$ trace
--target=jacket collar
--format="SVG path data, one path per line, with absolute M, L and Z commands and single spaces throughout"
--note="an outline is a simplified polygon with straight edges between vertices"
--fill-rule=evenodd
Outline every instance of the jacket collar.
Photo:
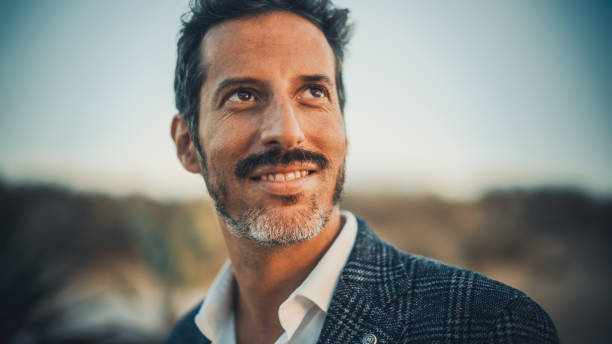
M 411 285 L 409 276 L 411 267 L 406 267 L 399 255 L 397 250 L 377 237 L 363 220 L 358 219 L 358 232 L 354 247 L 342 271 L 331 302 L 326 319 L 317 344 L 334 343 L 368 343 L 367 337 L 377 336 L 377 343 L 394 343 L 400 340 L 402 335 L 401 330 L 408 327 L 399 321 L 403 317 L 393 316 L 403 309 L 407 298 L 399 297 L 409 293 Z

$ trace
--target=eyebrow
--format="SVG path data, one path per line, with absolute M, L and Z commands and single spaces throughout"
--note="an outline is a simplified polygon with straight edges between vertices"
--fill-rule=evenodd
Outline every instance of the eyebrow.
M 301 75 L 303 76 L 299 76 L 299 80 L 303 82 L 322 82 L 328 84 L 329 86 L 333 86 L 333 82 L 332 81 L 328 76 L 324 75 Z

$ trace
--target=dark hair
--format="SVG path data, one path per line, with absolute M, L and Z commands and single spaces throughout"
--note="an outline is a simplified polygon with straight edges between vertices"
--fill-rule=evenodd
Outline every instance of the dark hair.
M 190 4 L 191 11 L 182 16 L 182 26 L 177 46 L 177 60 L 174 84 L 176 107 L 188 123 L 191 135 L 198 150 L 202 153 L 197 134 L 199 118 L 199 99 L 200 91 L 206 77 L 206 73 L 201 62 L 201 43 L 206 32 L 216 24 L 230 19 L 280 10 L 294 13 L 310 21 L 323 32 L 334 53 L 336 72 L 335 78 L 340 109 L 344 111 L 345 96 L 342 78 L 342 64 L 345 46 L 348 42 L 351 28 L 347 22 L 349 10 L 336 8 L 330 0 L 193 0 Z

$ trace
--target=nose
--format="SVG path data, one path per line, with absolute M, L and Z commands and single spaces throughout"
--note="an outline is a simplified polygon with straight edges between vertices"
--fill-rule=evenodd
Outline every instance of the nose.
M 264 115 L 264 121 L 261 128 L 261 140 L 265 147 L 278 146 L 284 150 L 288 150 L 297 147 L 302 144 L 305 139 L 302 129 L 290 100 L 278 100 Z

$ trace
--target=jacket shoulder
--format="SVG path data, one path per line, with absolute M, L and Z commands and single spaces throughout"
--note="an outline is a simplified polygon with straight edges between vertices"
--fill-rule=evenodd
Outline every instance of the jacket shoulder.
M 523 292 L 500 282 L 473 271 L 449 265 L 421 256 L 403 253 L 395 250 L 399 258 L 404 262 L 410 277 L 413 298 L 412 321 L 428 323 L 436 323 L 444 326 L 445 334 L 450 337 L 464 337 L 471 342 L 486 342 L 497 343 L 506 341 L 524 343 L 558 343 L 559 339 L 554 325 L 550 317 L 539 305 Z M 418 337 L 426 333 L 413 333 Z M 428 332 L 427 328 L 421 331 Z
M 458 343 L 494 343 L 506 341 L 520 343 L 558 343 L 558 336 L 552 320 L 538 304 L 521 291 L 473 271 L 450 265 L 418 255 L 401 252 L 375 235 L 363 220 L 359 220 L 360 228 L 354 251 L 347 265 L 345 275 L 351 290 L 362 290 L 369 299 L 378 301 L 385 316 L 380 318 L 384 321 L 391 319 L 390 328 L 400 327 L 401 342 L 420 343 L 447 342 Z
M 195 317 L 201 305 L 201 302 L 184 315 L 173 327 L 164 342 L 166 344 L 193 343 L 209 344 L 210 343 L 197 327 L 195 321 Z

